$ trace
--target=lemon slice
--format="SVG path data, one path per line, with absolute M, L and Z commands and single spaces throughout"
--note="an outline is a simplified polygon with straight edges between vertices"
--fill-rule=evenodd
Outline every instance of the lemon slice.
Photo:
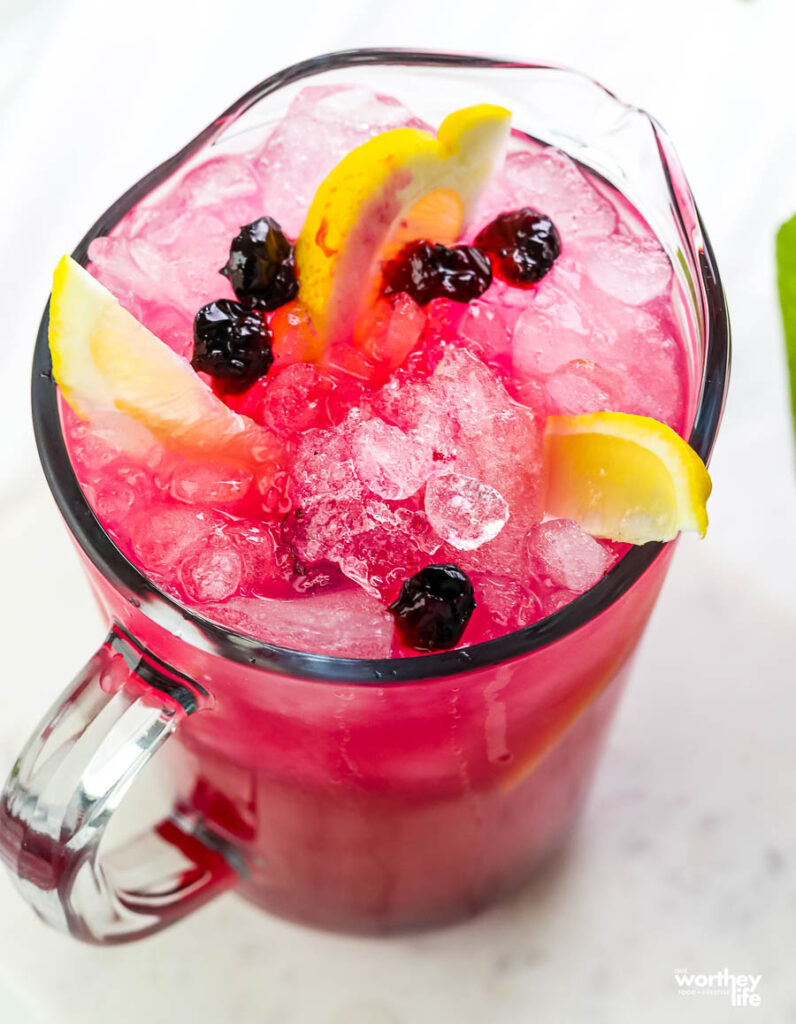
M 502 157 L 509 135 L 511 113 L 503 107 L 484 104 L 458 110 L 444 119 L 435 137 L 424 130 L 405 128 L 384 132 L 351 151 L 327 176 L 317 190 L 294 250 L 300 285 L 299 298 L 307 307 L 318 335 L 325 346 L 351 339 L 358 315 L 370 299 L 377 264 L 401 245 L 421 237 L 448 244 L 456 240 L 480 193 Z
M 599 537 L 636 544 L 671 540 L 681 530 L 692 530 L 704 537 L 708 523 L 706 504 L 712 486 L 708 472 L 696 452 L 670 427 L 652 418 L 613 412 L 599 412 L 589 415 L 548 417 L 545 436 L 546 491 L 545 512 L 553 517 L 574 519 L 586 532 Z
M 49 340 L 54 376 L 66 401 L 81 418 L 92 419 L 116 411 L 141 422 L 164 446 L 182 451 L 194 458 L 222 458 L 241 465 L 280 461 L 281 445 L 276 438 L 251 420 L 230 410 L 182 359 L 123 308 L 113 295 L 69 256 L 64 256 L 55 269 L 50 307 Z

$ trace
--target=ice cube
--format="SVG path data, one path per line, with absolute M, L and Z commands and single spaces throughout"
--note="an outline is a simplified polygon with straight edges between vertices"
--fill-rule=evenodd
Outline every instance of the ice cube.
M 395 97 L 374 92 L 368 88 L 360 85 L 335 85 L 331 86 L 308 86 L 301 92 L 292 106 L 291 111 L 307 108 L 315 120 L 337 127 L 344 125 L 361 134 L 364 140 L 382 132 L 402 127 L 415 127 L 431 130 L 429 126 L 417 118 Z
M 93 491 L 92 506 L 101 520 L 111 529 L 118 529 L 119 524 L 131 510 L 136 500 L 136 492 L 132 486 L 118 477 L 106 477 L 100 479 Z
M 530 526 L 541 518 L 541 485 L 542 441 L 541 422 L 527 409 L 514 402 L 494 371 L 475 355 L 462 349 L 447 349 L 430 377 L 407 384 L 398 374 L 382 391 L 376 403 L 383 417 L 407 430 L 412 430 L 433 447 L 438 466 L 476 479 L 499 493 L 509 505 L 510 519 L 497 537 L 471 552 L 467 564 L 499 573 L 518 573 L 521 568 L 522 539 Z
M 393 509 L 394 519 L 400 531 L 409 536 L 415 545 L 423 552 L 430 555 L 437 553 L 442 545 L 440 539 L 431 526 L 426 514 L 419 509 L 409 506 L 399 506 Z
M 435 458 L 452 459 L 454 452 L 455 421 L 451 417 L 447 408 L 441 402 L 432 378 L 411 379 L 399 370 L 374 397 L 372 404 L 373 410 L 383 419 L 399 427 L 407 433 L 412 433 L 432 449 Z
M 226 155 L 207 160 L 186 174 L 169 200 L 172 204 L 182 203 L 187 210 L 204 207 L 221 221 L 230 232 L 237 233 L 237 229 L 264 215 L 260 184 L 254 166 L 244 156 Z
M 171 276 L 164 268 L 165 279 L 158 279 L 156 265 L 154 278 L 148 271 L 147 252 L 149 247 L 152 265 L 161 258 L 157 248 L 139 240 L 138 246 L 133 245 L 134 240 L 117 236 L 105 236 L 94 239 L 89 246 L 92 274 L 137 316 L 138 306 L 130 307 L 127 296 L 135 296 L 136 302 L 144 301 L 162 303 L 165 296 L 164 282 L 167 287 Z M 136 254 L 143 260 L 143 268 Z
M 546 521 L 533 527 L 527 537 L 527 553 L 531 572 L 575 594 L 582 593 L 600 580 L 612 562 L 613 556 L 599 541 L 584 532 L 576 522 L 564 519 Z
M 484 613 L 497 628 L 487 629 L 490 636 L 500 636 L 507 632 L 529 625 L 541 616 L 541 604 L 537 595 L 525 587 L 517 580 L 510 577 L 488 575 L 476 573 L 472 577 L 476 597 L 479 619 Z
M 645 309 L 625 305 L 605 297 L 611 305 L 615 335 L 613 368 L 622 373 L 626 381 L 627 404 L 619 410 L 653 417 L 667 423 L 677 430 L 683 428 L 684 386 L 687 375 L 683 348 L 674 339 L 675 327 Z
M 289 436 L 329 422 L 327 403 L 333 389 L 332 382 L 313 365 L 308 363 L 295 363 L 285 367 L 274 375 L 266 377 L 263 382 L 261 410 L 259 414 L 253 411 L 248 414 L 258 421 L 269 427 L 281 436 Z
M 514 372 L 520 378 L 538 378 L 553 372 L 559 367 L 573 360 L 594 358 L 593 322 L 568 283 L 554 268 L 542 281 L 528 305 L 516 321 L 512 342 L 512 357 Z
M 439 536 L 458 550 L 472 550 L 495 538 L 509 519 L 509 506 L 501 494 L 494 488 L 474 478 L 453 472 L 435 476 L 427 484 L 425 496 L 425 510 L 432 527 Z
M 105 437 L 92 430 L 90 426 L 81 424 L 78 431 L 73 432 L 70 453 L 73 460 L 81 469 L 95 472 L 106 468 L 119 458 L 121 453 L 118 447 Z
M 225 542 L 234 545 L 240 556 L 242 564 L 242 583 L 249 592 L 258 593 L 269 590 L 274 581 L 288 577 L 292 571 L 292 561 L 289 553 L 282 544 L 278 533 L 279 527 L 260 521 L 246 518 L 238 518 L 225 524 L 222 531 Z
M 241 583 L 243 568 L 242 557 L 232 545 L 225 546 L 207 546 L 185 558 L 179 568 L 179 580 L 189 599 L 200 602 L 223 601 L 237 592 Z
M 226 278 L 219 273 L 219 268 L 225 264 L 229 253 L 230 234 L 238 225 L 238 216 L 231 224 L 208 208 L 197 208 L 178 213 L 167 210 L 163 213 L 169 220 L 164 220 L 157 230 L 149 229 L 144 238 L 158 249 L 158 260 L 150 267 L 148 254 L 146 269 L 150 276 L 155 276 L 163 264 L 167 267 L 169 276 L 160 278 L 160 295 L 185 312 L 192 320 L 198 308 L 207 303 L 222 298 L 234 298 L 234 293 Z M 137 258 L 143 267 L 142 257 Z
M 505 169 L 501 168 L 492 177 L 478 199 L 470 219 L 473 229 L 471 233 L 473 237 L 484 227 L 502 213 L 518 208 L 518 204 L 515 199 L 515 193 L 511 182 L 505 174 Z
M 504 171 L 506 180 L 512 188 L 517 206 L 530 206 L 549 216 L 555 224 L 565 247 L 571 239 L 609 235 L 616 227 L 617 215 L 613 205 L 595 189 L 572 159 L 554 147 L 508 153 Z
M 512 406 L 508 393 L 491 370 L 477 356 L 456 347 L 446 350 L 429 378 L 410 381 L 398 372 L 384 387 L 374 401 L 374 407 L 383 418 L 415 434 L 433 449 L 436 460 L 449 461 L 456 455 L 456 438 L 460 431 L 462 420 L 474 423 Z
M 172 306 L 157 302 L 141 301 L 139 305 L 140 314 L 138 318 L 143 325 L 179 355 L 186 359 L 190 359 L 193 349 L 193 320 L 185 311 Z
M 394 509 L 379 500 L 367 497 L 364 488 L 358 497 L 340 497 L 309 501 L 301 508 L 301 514 L 292 521 L 287 536 L 299 558 L 311 562 L 325 560 L 338 564 L 344 574 L 374 595 L 388 590 L 401 580 L 412 574 L 426 560 L 427 532 L 421 523 L 414 527 L 412 521 L 398 514 L 409 510 Z
M 493 302 L 479 301 L 469 303 L 458 327 L 458 335 L 467 348 L 488 359 L 504 357 L 511 354 L 512 332 L 507 321 L 506 311 Z
M 394 625 L 392 617 L 381 601 L 370 596 L 357 587 L 293 600 L 280 600 L 233 598 L 229 602 L 209 606 L 204 609 L 205 614 L 239 631 L 253 636 L 259 640 L 300 651 L 353 658 L 381 658 L 390 656 L 393 643 Z
M 615 235 L 609 238 L 596 240 L 591 244 L 583 248 L 583 265 L 591 280 L 602 290 L 627 304 L 635 306 L 643 305 L 665 292 L 672 280 L 672 265 L 659 244 L 654 239 Z
M 449 418 L 460 425 L 472 422 L 502 411 L 511 403 L 504 386 L 493 371 L 475 354 L 456 348 L 449 348 L 437 365 L 430 380 L 433 392 L 444 405 Z
M 400 293 L 391 299 L 380 299 L 370 307 L 357 323 L 354 346 L 348 339 L 330 354 L 330 362 L 358 376 L 371 381 L 382 381 L 403 362 L 416 345 L 426 324 L 426 314 L 408 294 Z
M 354 470 L 353 456 L 347 434 L 344 430 L 314 428 L 305 432 L 298 440 L 292 469 L 293 487 L 299 502 L 328 498 L 334 500 L 356 500 L 362 496 L 364 489 Z
M 460 562 L 463 568 L 505 575 L 521 576 L 523 572 L 523 538 L 528 529 L 541 518 L 540 484 L 542 479 L 539 470 L 528 472 L 528 467 L 518 463 L 513 472 L 505 476 L 501 493 L 509 506 L 510 518 L 496 538 L 471 551 L 462 552 Z
M 229 232 L 225 224 L 201 209 L 181 212 L 167 206 L 143 226 L 135 237 L 112 236 L 94 239 L 89 248 L 94 274 L 107 287 L 140 319 L 144 302 L 172 306 L 192 321 L 199 306 L 215 299 L 234 296 L 229 283 L 217 272 L 228 256 Z M 128 305 L 128 296 L 134 296 L 134 305 Z
M 309 430 L 299 442 L 293 469 L 293 490 L 298 509 L 291 527 L 291 541 L 300 559 L 310 563 L 325 558 L 338 564 L 344 573 L 373 593 L 382 592 L 420 567 L 442 542 L 425 518 L 412 521 L 417 509 L 392 507 L 379 499 L 389 491 L 397 502 L 429 472 L 430 464 L 473 478 L 491 518 L 487 526 L 479 522 L 477 535 L 462 535 L 472 554 L 481 554 L 489 570 L 515 574 L 521 570 L 522 540 L 529 527 L 540 519 L 541 427 L 530 411 L 514 402 L 494 372 L 473 354 L 456 348 L 445 351 L 430 376 L 414 379 L 401 370 L 378 392 L 366 413 L 355 410 L 337 430 Z M 417 443 L 425 452 L 421 472 L 413 466 L 407 479 L 406 455 Z M 393 465 L 386 475 L 387 446 L 391 459 L 400 455 L 403 461 Z M 382 465 L 364 465 L 378 447 Z M 370 484 L 386 493 L 376 496 Z M 508 502 L 510 517 L 505 513 L 503 502 Z
M 432 452 L 429 446 L 397 427 L 389 425 L 378 417 L 359 423 L 352 434 L 351 441 L 355 470 L 360 481 L 374 494 L 392 500 L 404 499 L 416 493 L 431 473 L 434 467 Z
M 177 241 L 186 224 L 194 223 L 210 235 L 223 233 L 228 242 L 241 226 L 251 222 L 266 213 L 262 203 L 261 188 L 254 163 L 245 156 L 230 154 L 214 156 L 207 159 L 204 153 L 205 159 L 190 169 L 166 192 L 158 192 L 137 206 L 113 233 L 128 238 L 148 238 L 155 243 L 169 245 Z
M 518 401 L 523 405 L 532 410 L 534 414 L 542 419 L 551 413 L 549 396 L 547 392 L 545 381 L 539 377 L 525 376 L 512 381 L 512 390 Z
M 414 521 L 409 509 L 394 509 L 369 491 L 356 475 L 351 439 L 361 423 L 361 413 L 356 409 L 345 422 L 333 430 L 314 429 L 306 432 L 298 443 L 292 474 L 295 510 L 286 527 L 286 538 L 302 562 L 309 563 L 325 560 L 336 563 L 346 575 L 374 594 L 390 587 L 399 579 L 415 570 L 423 559 L 428 528 Z
M 539 588 L 538 597 L 540 603 L 541 615 L 545 617 L 554 614 L 562 609 L 579 595 L 577 593 L 550 583 Z
M 427 350 L 438 348 L 444 350 L 450 338 L 455 337 L 469 304 L 461 303 L 446 298 L 436 298 L 423 307 L 425 314 L 426 322 L 423 335 Z M 434 363 L 433 355 L 430 362 Z
M 680 433 L 685 425 L 683 412 L 685 407 L 684 388 L 685 373 L 682 350 L 671 338 L 667 343 L 649 352 L 643 361 L 631 368 L 634 391 L 634 412 L 654 418 L 667 424 Z
M 346 154 L 372 136 L 393 128 L 422 125 L 398 100 L 377 94 L 361 86 L 308 86 L 296 96 L 282 121 L 277 124 L 256 158 L 262 178 L 265 209 L 275 217 L 290 236 L 295 237 L 300 231 L 310 203 L 322 180 Z
M 136 558 L 147 571 L 159 573 L 173 573 L 183 559 L 202 550 L 211 536 L 221 525 L 221 518 L 208 510 L 196 510 L 178 506 L 161 505 L 148 508 L 135 515 L 129 527 L 131 545 Z
M 460 410 L 455 470 L 473 477 L 498 491 L 509 505 L 510 518 L 497 538 L 477 549 L 475 563 L 481 562 L 486 570 L 508 574 L 519 573 L 521 541 L 530 526 L 541 518 L 542 448 L 542 422 L 529 409 L 514 402 L 494 375 L 484 365 L 465 375 L 458 397 Z
M 336 560 L 344 574 L 374 596 L 382 595 L 393 590 L 404 580 L 415 573 L 428 559 L 414 537 L 402 531 L 394 511 L 390 510 L 384 519 L 376 518 L 370 508 L 363 517 L 356 516 L 350 528 L 344 520 L 344 530 L 352 529 Z
M 536 158 L 545 151 L 541 145 L 533 141 L 517 129 L 512 129 L 503 163 L 492 175 L 484 191 L 478 200 L 470 222 L 474 226 L 473 236 L 501 213 L 514 210 L 527 203 L 527 188 L 523 182 L 517 190 L 517 158 L 520 154 L 527 160 Z
M 578 359 L 565 364 L 550 375 L 546 383 L 550 412 L 555 414 L 578 415 L 602 410 L 621 411 L 631 411 L 627 396 L 629 391 L 628 382 L 619 374 L 588 360 Z
M 65 413 L 70 441 L 70 455 L 79 468 L 93 477 L 104 474 L 107 469 L 120 459 L 129 458 L 142 463 L 151 456 L 154 449 L 159 449 L 152 435 L 144 426 L 128 416 L 118 412 L 98 413 L 89 423 L 80 419 L 68 408 Z
M 252 473 L 241 468 L 225 467 L 216 463 L 203 463 L 193 462 L 181 456 L 174 456 L 170 492 L 177 500 L 189 504 L 220 505 L 232 505 L 242 500 L 249 491 L 253 481 Z

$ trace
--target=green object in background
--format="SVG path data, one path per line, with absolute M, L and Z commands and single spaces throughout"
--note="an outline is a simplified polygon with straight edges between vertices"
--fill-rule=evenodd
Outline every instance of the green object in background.
M 794 427 L 796 431 L 796 215 L 782 225 L 778 231 L 776 245 L 778 287 L 785 337 L 787 358 L 790 381 L 791 402 Z

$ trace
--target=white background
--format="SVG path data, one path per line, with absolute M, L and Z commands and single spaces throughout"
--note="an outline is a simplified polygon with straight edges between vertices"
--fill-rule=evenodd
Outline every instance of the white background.
M 309 932 L 267 917 L 229 896 L 163 935 L 132 947 L 94 951 L 44 929 L 0 875 L 0 1024 L 188 1021 L 211 1024 L 480 1024 L 725 1021 L 730 1011 L 759 1021 L 796 1022 L 796 988 L 791 955 L 796 944 L 796 827 L 792 795 L 796 764 L 796 489 L 783 350 L 776 303 L 773 249 L 776 226 L 796 211 L 796 7 L 791 0 L 324 0 L 135 0 L 0 0 L 0 547 L 3 674 L 0 678 L 0 777 L 39 715 L 98 642 L 102 628 L 39 473 L 28 422 L 28 373 L 34 335 L 54 263 L 117 196 L 258 80 L 299 58 L 355 45 L 401 45 L 492 52 L 575 65 L 662 120 L 677 145 L 713 241 L 730 303 L 735 343 L 731 395 L 712 471 L 715 484 L 708 539 L 682 543 L 640 657 L 585 819 L 566 858 L 512 902 L 456 929 L 414 938 L 367 942 Z M 724 997 L 677 997 L 674 969 L 708 973 L 724 968 L 761 975 L 762 1008 L 731 1011 Z

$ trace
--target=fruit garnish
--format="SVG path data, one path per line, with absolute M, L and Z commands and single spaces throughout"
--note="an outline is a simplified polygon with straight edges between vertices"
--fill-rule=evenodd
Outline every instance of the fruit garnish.
M 272 218 L 265 216 L 241 228 L 240 232 L 231 242 L 229 259 L 219 273 L 227 277 L 237 297 L 243 304 L 271 311 L 296 298 L 298 287 L 295 272 L 293 247 L 282 231 L 280 225 Z
M 196 315 L 193 326 L 194 346 L 191 364 L 194 369 L 222 381 L 228 390 L 242 391 L 267 373 L 274 360 L 271 344 L 271 332 L 260 311 L 246 308 L 233 300 L 221 299 L 201 307 Z
M 448 248 L 440 244 L 421 240 L 407 244 L 396 257 L 388 261 L 383 267 L 384 294 L 407 293 L 421 306 L 437 298 L 446 298 L 465 304 L 479 297 L 490 286 L 492 279 L 492 271 L 489 258 L 473 246 L 461 245 Z
M 544 277 L 560 254 L 561 242 L 557 230 L 549 217 L 528 206 L 511 212 L 502 213 L 480 231 L 474 242 L 492 259 L 495 273 L 509 283 L 520 287 L 533 285 Z
M 703 537 L 709 524 L 705 505 L 712 489 L 709 474 L 696 452 L 669 426 L 648 417 L 605 411 L 585 415 L 548 417 L 545 435 L 545 513 L 556 518 L 575 520 L 586 532 L 598 537 L 635 544 L 673 539 L 680 530 L 693 530 Z
M 50 307 L 49 337 L 53 374 L 67 403 L 83 419 L 94 419 L 117 411 L 142 423 L 164 446 L 184 452 L 196 460 L 222 458 L 228 463 L 249 466 L 281 460 L 282 442 L 252 421 L 228 409 L 185 361 L 135 319 L 104 286 L 71 258 L 65 255 L 55 269 Z
M 452 245 L 458 238 L 462 227 L 464 214 L 462 199 L 457 191 L 451 188 L 438 188 L 428 193 L 414 204 L 406 215 L 401 218 L 385 247 L 383 256 L 388 259 L 410 242 L 420 238 L 431 238 L 443 244 Z
M 308 311 L 302 302 L 294 300 L 279 308 L 271 318 L 270 327 L 273 336 L 272 347 L 275 360 L 274 369 L 296 362 L 316 362 L 321 354 L 322 346 L 310 319 Z
M 400 128 L 380 134 L 351 151 L 325 178 L 315 195 L 294 250 L 299 279 L 299 298 L 304 302 L 325 347 L 352 338 L 357 317 L 372 298 L 379 263 L 407 243 L 424 237 L 447 245 L 456 240 L 477 199 L 502 156 L 510 129 L 510 112 L 504 108 L 485 104 L 458 110 L 442 121 L 436 137 L 420 129 Z
M 398 597 L 389 607 L 396 620 L 396 627 L 407 645 L 419 651 L 437 651 L 454 647 L 459 641 L 476 605 L 472 582 L 466 573 L 453 563 L 427 566 L 405 581 Z

